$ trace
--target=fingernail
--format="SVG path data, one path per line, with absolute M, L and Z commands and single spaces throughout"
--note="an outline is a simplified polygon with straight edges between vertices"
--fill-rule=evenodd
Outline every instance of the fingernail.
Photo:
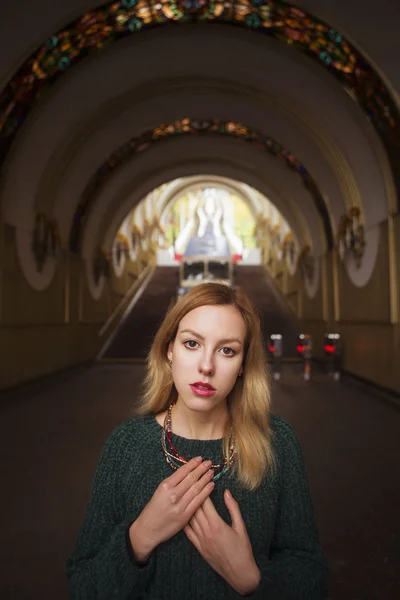
M 199 463 L 203 462 L 202 461 L 202 457 L 200 455 L 198 458 L 197 456 L 195 460 Z
M 230 490 L 226 490 L 226 496 L 228 499 L 232 499 L 232 496 L 230 492 L 228 491 Z

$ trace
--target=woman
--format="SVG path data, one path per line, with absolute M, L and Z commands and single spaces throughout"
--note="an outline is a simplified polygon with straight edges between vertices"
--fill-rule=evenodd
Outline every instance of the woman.
M 170 310 L 156 335 L 149 355 L 145 391 L 136 417 L 116 428 L 105 445 L 97 469 L 84 525 L 80 533 L 75 554 L 69 559 L 67 568 L 71 600 L 198 599 L 234 599 L 243 596 L 272 600 L 321 600 L 325 590 L 325 566 L 321 555 L 301 452 L 293 431 L 283 420 L 270 414 L 270 396 L 259 322 L 251 303 L 243 291 L 218 283 L 205 283 L 194 288 Z

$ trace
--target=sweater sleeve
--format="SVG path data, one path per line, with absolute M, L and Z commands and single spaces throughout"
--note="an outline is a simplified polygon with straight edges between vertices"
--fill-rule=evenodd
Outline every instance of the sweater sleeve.
M 325 596 L 327 571 L 320 547 L 317 528 L 301 449 L 293 430 L 285 421 L 279 419 L 279 426 L 276 435 L 276 450 L 278 465 L 282 475 L 278 514 L 269 555 L 263 554 L 255 556 L 261 575 L 260 584 L 250 597 L 256 600 L 322 600 Z M 242 598 L 231 588 L 230 600 Z
M 100 456 L 93 483 L 85 520 L 79 534 L 75 552 L 67 561 L 67 574 L 70 600 L 134 600 L 142 594 L 155 570 L 155 551 L 145 565 L 140 565 L 135 562 L 129 539 L 129 529 L 131 522 L 123 513 L 123 498 L 121 494 L 121 466 L 124 461 L 123 451 L 125 434 L 121 425 L 109 437 Z

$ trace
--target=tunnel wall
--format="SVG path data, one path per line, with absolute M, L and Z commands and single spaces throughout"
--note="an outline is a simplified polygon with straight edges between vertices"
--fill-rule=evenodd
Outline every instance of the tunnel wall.
M 276 256 L 271 264 L 264 266 L 274 279 L 278 289 L 303 325 L 304 333 L 312 333 L 314 355 L 321 360 L 324 356 L 323 347 L 323 335 L 329 331 L 340 333 L 344 341 L 344 370 L 360 378 L 380 386 L 400 393 L 400 373 L 398 366 L 400 358 L 400 330 L 398 322 L 393 322 L 392 316 L 400 313 L 400 301 L 398 293 L 394 298 L 391 293 L 390 270 L 388 266 L 391 260 L 394 266 L 392 275 L 400 282 L 400 215 L 393 218 L 393 235 L 390 239 L 389 229 L 390 225 L 387 221 L 380 225 L 380 240 L 378 256 L 371 278 L 364 287 L 355 287 L 351 282 L 344 266 L 337 258 L 336 251 L 332 251 L 321 259 L 320 282 L 318 291 L 312 299 L 308 297 L 298 275 L 291 276 L 285 263 L 277 261 Z
M 75 255 L 66 252 L 59 258 L 55 276 L 45 291 L 35 291 L 27 283 L 21 270 L 16 252 L 14 228 L 8 225 L 1 227 L 0 282 L 1 319 L 0 326 L 0 389 L 7 389 L 22 383 L 93 360 L 98 354 L 106 340 L 106 336 L 99 336 L 101 328 L 129 290 L 144 268 L 152 258 L 152 252 L 139 252 L 135 261 L 128 260 L 123 275 L 118 278 L 114 275 L 105 283 L 100 299 L 94 300 L 86 283 L 85 266 L 82 260 Z M 110 326 L 107 334 L 113 333 L 115 323 Z

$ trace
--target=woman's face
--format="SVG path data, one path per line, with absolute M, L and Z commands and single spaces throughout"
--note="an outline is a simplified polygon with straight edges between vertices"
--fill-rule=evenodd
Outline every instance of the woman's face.
M 168 357 L 172 362 L 172 372 L 174 383 L 180 398 L 189 409 L 207 412 L 226 400 L 227 396 L 232 389 L 242 368 L 244 346 L 246 334 L 246 327 L 240 312 L 233 306 L 202 306 L 191 311 L 181 319 L 175 340 L 170 345 L 168 351 Z

